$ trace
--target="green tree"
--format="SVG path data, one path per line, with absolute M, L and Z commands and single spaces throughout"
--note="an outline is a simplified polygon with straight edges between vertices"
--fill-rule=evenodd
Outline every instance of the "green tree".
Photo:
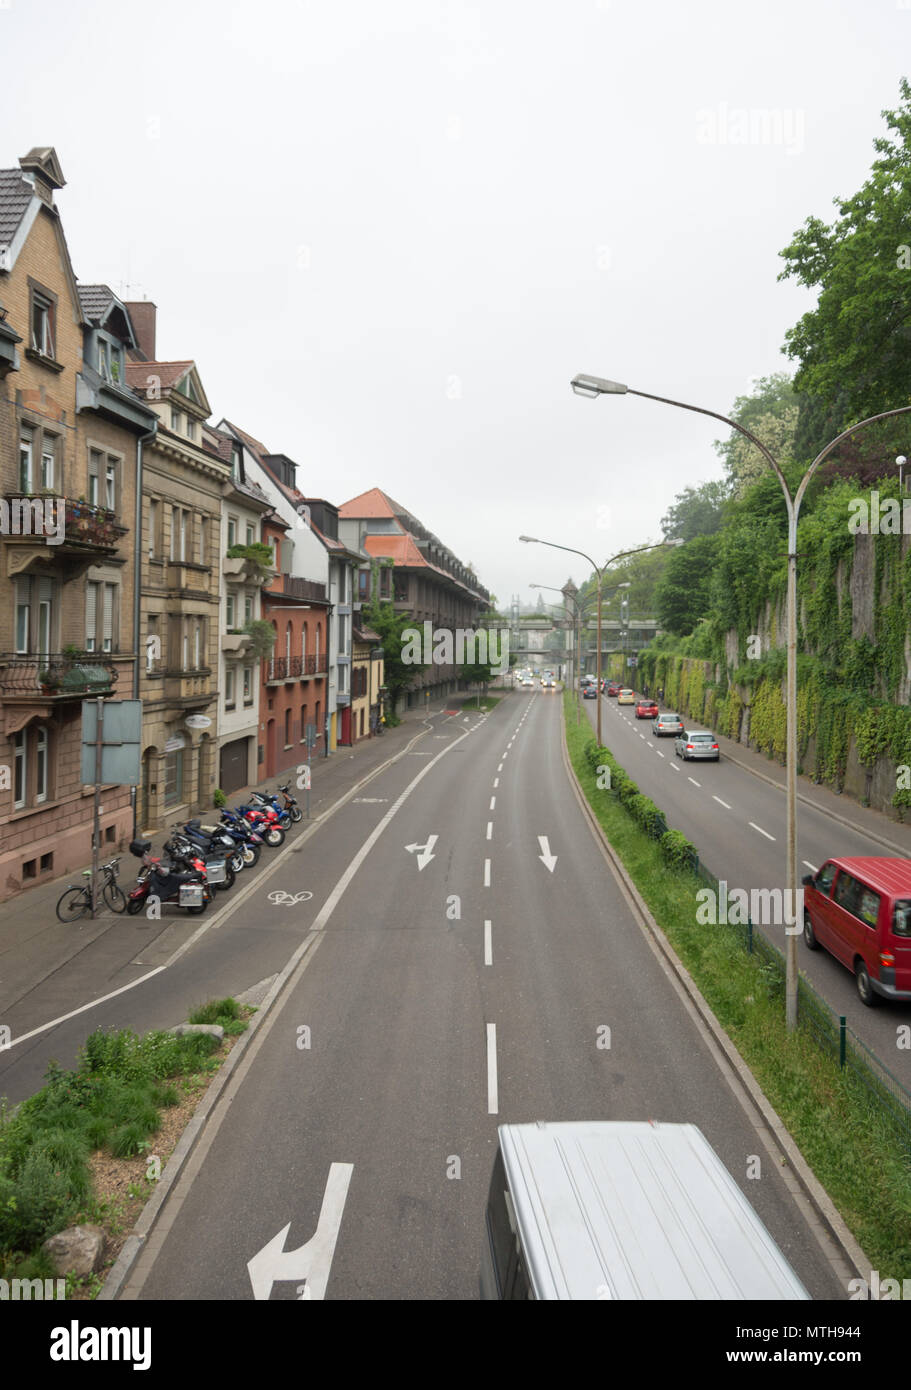
M 480 688 L 483 687 L 485 694 L 488 686 L 495 676 L 496 668 L 489 664 L 466 664 L 458 668 L 459 679 L 470 685 L 475 685 L 479 687 L 477 704 L 480 708 Z
M 779 372 L 757 379 L 750 394 L 738 397 L 728 413 L 729 417 L 758 437 L 781 465 L 793 461 L 799 417 L 799 406 L 793 383 L 787 373 Z M 726 441 L 716 441 L 714 446 L 728 472 L 730 495 L 741 498 L 752 484 L 770 471 L 762 452 L 738 431 L 733 431 Z
M 408 613 L 397 613 L 392 603 L 375 600 L 368 604 L 364 604 L 362 615 L 364 623 L 380 637 L 384 652 L 384 682 L 389 692 L 391 705 L 393 709 L 399 695 L 410 689 L 419 670 L 425 669 L 430 663 L 417 664 L 403 661 L 402 656 L 403 641 L 402 634 L 405 629 L 414 627 L 414 617 Z
M 730 482 L 723 480 L 702 482 L 697 488 L 689 486 L 676 496 L 675 501 L 662 519 L 661 524 L 665 538 L 689 541 L 695 537 L 715 534 L 722 524 L 724 504 L 730 494 Z
M 786 351 L 799 365 L 793 385 L 813 403 L 804 408 L 814 429 L 801 435 L 810 453 L 853 421 L 909 402 L 908 358 L 911 345 L 911 129 L 911 87 L 906 79 L 900 80 L 901 106 L 881 112 L 892 137 L 880 136 L 873 141 L 877 155 L 868 179 L 854 196 L 834 200 L 839 215 L 831 225 L 811 216 L 781 254 L 786 264 L 778 279 L 790 278 L 819 291 L 818 303 L 786 335 Z
M 687 635 L 693 631 L 700 619 L 709 613 L 711 605 L 712 576 L 718 545 L 716 536 L 698 535 L 670 554 L 663 577 L 656 590 L 656 615 L 662 628 L 676 635 Z

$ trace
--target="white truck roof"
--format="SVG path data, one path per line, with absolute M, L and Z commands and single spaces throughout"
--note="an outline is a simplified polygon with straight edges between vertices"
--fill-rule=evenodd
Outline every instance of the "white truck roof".
M 522 1233 L 530 1280 L 538 1299 L 740 1300 L 806 1299 L 810 1296 L 700 1130 L 693 1124 L 594 1121 L 502 1125 L 498 1131 L 510 1197 Z

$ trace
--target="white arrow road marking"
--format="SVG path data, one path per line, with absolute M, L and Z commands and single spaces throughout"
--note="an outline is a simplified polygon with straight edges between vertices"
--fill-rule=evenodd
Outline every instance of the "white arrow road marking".
M 333 1163 L 330 1170 L 315 1234 L 302 1246 L 290 1251 L 283 1249 L 290 1222 L 247 1263 L 255 1300 L 269 1300 L 273 1282 L 306 1279 L 307 1287 L 304 1299 L 324 1300 L 335 1248 L 353 1168 L 353 1164 Z
M 770 840 L 774 842 L 775 837 L 770 834 L 754 823 L 753 822 L 749 822 L 750 827 L 756 830 Z
M 538 856 L 552 874 L 557 860 L 557 856 L 551 854 L 549 847 L 549 841 L 547 836 L 538 836 L 538 841 L 541 852 Z
M 435 856 L 431 852 L 438 838 L 438 835 L 430 835 L 426 843 L 422 845 L 415 843 L 405 847 L 407 852 L 414 853 L 419 850 L 421 851 L 417 858 L 418 867 L 420 872 Z

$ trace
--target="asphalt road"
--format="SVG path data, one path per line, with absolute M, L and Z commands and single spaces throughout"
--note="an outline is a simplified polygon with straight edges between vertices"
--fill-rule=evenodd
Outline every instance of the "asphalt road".
M 282 937 L 287 954 L 310 943 L 287 986 L 261 1025 L 168 1201 L 121 1296 L 145 1299 L 249 1299 L 256 1290 L 275 1299 L 476 1299 L 487 1192 L 499 1123 L 535 1120 L 651 1119 L 699 1124 L 815 1298 L 844 1298 L 844 1291 L 755 1123 L 736 1097 L 699 1024 L 616 883 L 571 788 L 561 755 L 561 699 L 537 692 L 510 696 L 488 717 L 439 725 L 308 840 L 305 853 L 289 854 L 230 928 L 245 968 L 255 961 L 258 940 L 273 962 Z M 186 955 L 204 973 L 212 932 Z M 763 1177 L 747 1181 L 747 1162 L 758 1153 Z M 267 903 L 275 888 L 290 895 L 285 905 Z M 304 890 L 314 897 L 296 905 L 289 898 Z
M 673 737 L 656 738 L 651 731 L 651 719 L 636 720 L 634 706 L 619 706 L 615 698 L 602 697 L 602 739 L 636 783 L 665 813 L 668 824 L 681 831 L 697 846 L 702 863 L 731 889 L 785 888 L 786 806 L 785 792 L 723 756 L 719 762 L 683 760 L 675 756 Z M 853 1030 L 906 1087 L 911 1087 L 911 1052 L 898 1047 L 900 1026 L 911 1024 L 911 1002 L 882 1001 L 874 1010 L 863 1005 L 858 998 L 853 975 L 824 950 L 810 952 L 800 940 L 798 948 L 800 969 L 837 1015 L 844 1015 Z M 879 841 L 840 823 L 809 803 L 798 803 L 798 873 L 814 872 L 831 856 L 882 856 L 890 853 Z M 754 923 L 782 950 L 786 949 L 784 927 L 764 923 L 754 917 Z M 596 702 L 583 700 L 583 707 L 594 726 Z

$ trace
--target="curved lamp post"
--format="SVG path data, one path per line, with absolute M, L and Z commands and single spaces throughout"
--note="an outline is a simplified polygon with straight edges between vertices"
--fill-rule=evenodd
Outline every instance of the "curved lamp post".
M 599 747 L 601 743 L 601 655 L 602 587 L 604 572 L 619 559 L 656 548 L 664 548 L 670 545 L 677 545 L 676 541 L 655 543 L 618 553 L 605 562 L 603 566 L 598 567 L 588 554 L 577 549 L 523 535 L 518 538 L 523 543 L 540 543 L 553 548 L 557 548 L 581 556 L 590 564 L 598 577 L 597 642 L 597 678 L 598 688 L 597 711 L 597 736 Z
M 911 411 L 911 405 L 886 411 L 865 419 L 845 430 L 823 448 L 810 465 L 793 496 L 779 464 L 764 444 L 750 431 L 736 421 L 708 409 L 635 390 L 623 384 L 582 373 L 573 378 L 571 385 L 574 393 L 592 398 L 602 395 L 631 394 L 714 418 L 749 439 L 761 453 L 778 478 L 786 504 L 788 520 L 787 635 L 787 712 L 786 735 L 787 833 L 786 875 L 792 908 L 797 906 L 796 818 L 797 744 L 796 677 L 796 561 L 797 523 L 801 504 L 810 480 L 819 466 L 837 445 L 867 425 Z M 788 1031 L 793 1031 L 797 1024 L 797 934 L 788 934 L 786 956 L 786 1015 Z

